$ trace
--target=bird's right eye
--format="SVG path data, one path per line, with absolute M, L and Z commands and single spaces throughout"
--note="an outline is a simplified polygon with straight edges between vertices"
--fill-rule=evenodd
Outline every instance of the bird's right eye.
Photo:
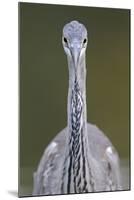
M 67 45 L 67 40 L 64 36 L 64 41 Z

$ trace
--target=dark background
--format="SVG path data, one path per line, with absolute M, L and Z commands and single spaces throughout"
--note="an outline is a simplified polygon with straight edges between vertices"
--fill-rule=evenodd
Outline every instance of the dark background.
M 127 165 L 129 161 L 129 83 L 129 24 L 129 10 L 117 9 L 86 7 L 69 6 L 23 3 L 19 3 L 19 21 L 20 59 L 20 151 L 19 155 L 20 165 L 20 184 L 19 195 L 30 195 L 32 190 L 32 175 L 38 164 L 44 150 L 46 146 L 56 134 L 66 126 L 67 122 L 67 111 L 68 73 L 67 62 L 61 41 L 63 25 L 72 20 L 77 20 L 83 23 L 87 27 L 89 41 L 86 55 L 87 67 L 87 109 L 88 121 L 100 127 L 110 139 L 118 151 L 120 156 L 121 160 L 126 160 Z

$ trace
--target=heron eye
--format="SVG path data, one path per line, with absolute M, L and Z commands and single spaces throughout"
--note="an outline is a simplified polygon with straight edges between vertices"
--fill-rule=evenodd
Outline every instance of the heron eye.
M 83 41 L 83 43 L 84 45 L 87 41 L 86 37 Z
M 84 45 L 87 41 L 87 40 L 86 37 L 83 41 Z
M 67 40 L 64 36 L 64 42 L 67 43 Z

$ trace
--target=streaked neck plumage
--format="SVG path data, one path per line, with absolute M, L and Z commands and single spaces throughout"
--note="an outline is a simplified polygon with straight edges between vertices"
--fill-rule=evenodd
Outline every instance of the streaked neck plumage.
M 90 179 L 89 174 L 89 166 L 90 168 L 87 158 L 88 157 L 90 158 L 89 154 L 87 157 L 88 148 L 89 148 L 88 142 L 87 127 L 86 99 L 86 75 L 85 56 L 85 52 L 80 59 L 80 62 L 77 67 L 76 72 L 74 66 L 70 66 L 72 65 L 68 59 L 69 73 L 69 81 L 68 102 L 68 134 L 67 139 L 68 147 L 68 159 L 69 157 L 68 164 L 68 177 L 67 193 L 75 193 L 88 192 L 92 190 L 89 186 L 89 183 L 88 185 Z
M 80 61 L 78 64 L 77 68 L 74 67 L 72 62 L 68 59 L 69 73 L 69 81 L 68 98 L 68 105 L 67 109 L 68 117 L 68 122 L 69 134 L 73 134 L 71 132 L 72 125 L 73 127 L 72 120 L 72 115 L 73 113 L 75 114 L 76 118 L 78 117 L 77 114 L 81 114 L 81 127 L 82 125 L 85 130 L 86 133 L 87 112 L 86 114 L 86 69 L 85 56 L 85 52 L 80 59 Z M 77 112 L 77 107 L 81 107 L 81 113 Z

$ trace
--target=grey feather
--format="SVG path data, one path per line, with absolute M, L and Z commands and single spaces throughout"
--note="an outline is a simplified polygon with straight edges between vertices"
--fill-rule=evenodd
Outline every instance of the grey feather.
M 60 189 L 61 178 L 60 174 L 62 173 L 58 172 L 63 168 L 63 157 L 65 157 L 66 144 L 66 140 L 65 140 L 67 132 L 67 127 L 61 131 L 53 140 L 48 146 L 45 151 L 42 157 L 37 170 L 34 175 L 34 186 L 33 195 L 39 195 L 43 194 L 47 195 L 52 194 L 61 194 Z M 120 170 L 118 153 L 117 152 L 109 140 L 103 133 L 101 130 L 94 125 L 87 123 L 88 131 L 89 144 L 91 149 L 92 155 L 93 156 L 95 161 L 101 163 L 102 166 L 104 166 L 104 172 L 103 172 L 105 176 L 104 182 L 101 183 L 102 189 L 100 186 L 99 190 L 95 190 L 97 191 L 102 191 L 121 190 L 120 175 Z M 112 152 L 111 153 L 107 152 L 107 148 L 111 148 Z M 110 181 L 113 182 L 116 186 L 117 187 L 112 187 Z M 98 172 L 94 172 L 98 174 L 100 173 Z M 109 166 L 110 164 L 110 168 L 109 170 Z M 110 180 L 109 179 L 110 176 Z
M 38 166 L 37 170 L 34 174 L 34 180 L 33 195 L 41 195 L 77 193 L 121 190 L 120 175 L 119 157 L 117 152 L 109 139 L 105 136 L 101 130 L 94 125 L 87 123 L 86 98 L 86 74 L 85 53 L 87 45 L 87 31 L 84 25 L 76 21 L 72 21 L 64 26 L 62 40 L 64 50 L 67 56 L 69 73 L 69 82 L 68 97 L 67 114 L 68 118 L 67 123 L 67 127 L 60 132 L 52 141 L 45 150 Z

